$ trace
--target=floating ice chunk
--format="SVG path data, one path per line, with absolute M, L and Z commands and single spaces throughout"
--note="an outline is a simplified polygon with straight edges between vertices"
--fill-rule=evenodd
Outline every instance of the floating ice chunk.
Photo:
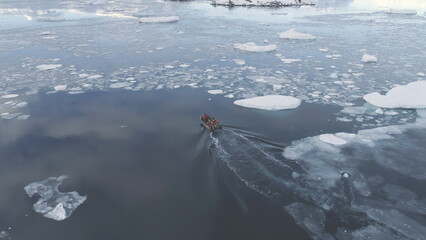
M 318 50 L 322 52 L 326 52 L 330 50 L 327 48 L 319 48 Z
M 68 85 L 58 85 L 54 87 L 55 91 L 62 91 L 66 90 L 67 86 Z
M 44 216 L 48 218 L 55 219 L 53 220 L 61 221 L 65 219 L 66 217 L 66 213 L 62 203 L 59 203 L 54 209 L 49 212 L 47 212 Z
M 384 13 L 389 14 L 394 14 L 411 15 L 417 15 L 417 11 L 416 10 L 400 9 L 391 9 L 384 11 Z
M 352 239 L 360 239 L 383 240 L 388 240 L 395 239 L 395 236 L 388 232 L 380 230 L 377 227 L 370 225 L 366 227 L 365 228 L 359 229 L 351 233 L 353 238 L 349 238 Z M 341 239 L 340 237 L 339 240 Z
M 40 65 L 35 68 L 40 71 L 50 70 L 58 68 L 62 66 L 62 64 L 42 64 L 44 65 Z
M 61 176 L 59 177 L 51 177 L 45 180 L 38 182 L 34 182 L 28 185 L 24 188 L 28 196 L 31 197 L 37 194 L 41 198 L 33 205 L 35 211 L 42 214 L 46 217 L 54 220 L 59 221 L 63 220 L 69 217 L 75 209 L 88 198 L 85 196 L 80 196 L 77 192 L 73 192 L 63 193 L 59 192 L 58 187 L 67 176 Z
M 274 95 L 270 95 L 266 96 L 263 96 L 246 99 L 238 100 L 234 102 L 234 104 L 240 106 L 250 108 L 260 109 L 267 110 L 279 110 L 292 109 L 296 108 L 301 104 L 301 100 L 298 99 L 290 96 Z
M 123 88 L 128 87 L 133 85 L 133 83 L 127 82 L 121 82 L 119 83 L 114 83 L 109 86 L 111 88 Z
M 82 73 L 84 74 L 79 74 L 80 79 L 81 78 L 85 78 L 89 76 L 89 74 L 86 74 Z
M 162 17 L 143 17 L 139 18 L 139 22 L 142 23 L 167 23 L 179 21 L 181 19 L 177 16 L 164 16 Z
M 19 96 L 19 94 L 6 94 L 8 95 L 3 95 L 2 98 L 5 99 L 15 98 Z
M 420 72 L 415 75 L 422 77 L 426 76 L 426 74 L 422 72 Z
M 208 90 L 208 93 L 211 94 L 215 95 L 218 94 L 223 94 L 223 91 L 221 90 Z
M 19 120 L 25 120 L 29 118 L 31 116 L 29 115 L 21 115 L 16 118 Z
M 294 219 L 297 225 L 301 227 L 307 231 L 312 238 L 317 239 L 324 239 L 329 235 L 325 230 L 325 224 L 326 216 L 323 211 L 319 208 L 306 204 L 297 202 L 292 204 L 285 207 L 285 209 Z
M 289 59 L 281 58 L 280 60 L 285 63 L 288 64 L 294 63 L 295 62 L 299 62 L 303 60 L 299 59 Z
M 234 60 L 235 64 L 240 65 L 240 66 L 245 64 L 246 62 L 242 59 L 234 59 L 233 62 Z
M 256 44 L 252 42 L 247 42 L 249 43 L 238 43 L 234 44 L 234 48 L 244 51 L 253 52 L 266 52 L 275 51 L 277 48 L 277 46 L 273 44 L 269 45 L 261 46 Z
M 364 96 L 364 100 L 373 105 L 378 107 L 387 108 L 410 108 L 408 109 L 417 108 L 426 108 L 426 81 L 416 81 L 403 86 L 399 86 L 395 87 L 389 91 L 384 95 L 377 92 L 371 93 Z
M 383 114 L 384 113 L 382 109 L 380 108 L 379 108 L 375 110 L 375 113 L 379 114 Z
M 22 102 L 17 103 L 14 107 L 17 108 L 22 108 L 27 106 L 28 104 L 28 103 L 24 101 Z
M 377 62 L 377 57 L 376 57 L 373 55 L 371 55 L 364 53 L 362 57 L 362 61 L 361 59 L 362 62 L 367 63 Z
M 363 207 L 368 216 L 378 222 L 383 224 L 397 232 L 402 235 L 411 239 L 424 239 L 424 236 L 426 236 L 426 227 L 425 227 L 419 223 L 403 214 L 398 211 L 391 209 L 387 210 L 373 209 L 369 207 Z
M 323 134 L 319 136 L 319 139 L 324 142 L 335 145 L 343 145 L 347 143 L 344 139 L 337 137 L 333 134 Z
M 279 37 L 283 39 L 287 39 L 302 40 L 315 40 L 316 38 L 316 37 L 310 34 L 300 33 L 301 32 L 296 32 L 295 29 L 291 29 L 285 32 L 279 33 Z
M 97 74 L 96 75 L 92 75 L 86 78 L 91 79 L 96 79 L 101 78 L 104 76 Z

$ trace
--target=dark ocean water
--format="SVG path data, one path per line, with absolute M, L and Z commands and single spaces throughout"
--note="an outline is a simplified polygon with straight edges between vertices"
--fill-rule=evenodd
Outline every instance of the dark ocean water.
M 298 227 L 279 203 L 270 200 L 249 188 L 235 176 L 212 150 L 212 137 L 199 126 L 199 116 L 202 111 L 212 115 L 225 125 L 223 132 L 213 133 L 217 139 L 226 138 L 230 131 L 238 131 L 262 141 L 279 152 L 290 141 L 325 131 L 349 128 L 329 120 L 337 108 L 318 105 L 303 104 L 297 110 L 273 112 L 246 109 L 235 106 L 230 99 L 206 94 L 204 90 L 185 89 L 139 92 L 94 92 L 77 95 L 57 94 L 35 96 L 29 108 L 30 119 L 26 121 L 14 121 L 2 120 L 0 126 L 0 145 L 1 167 L 0 172 L 1 208 L 0 226 L 11 226 L 10 235 L 16 239 L 308 239 L 306 233 Z M 69 218 L 61 222 L 54 221 L 34 212 L 32 206 L 37 198 L 29 199 L 22 188 L 29 183 L 60 175 L 70 176 L 60 187 L 61 192 L 76 191 L 89 198 Z

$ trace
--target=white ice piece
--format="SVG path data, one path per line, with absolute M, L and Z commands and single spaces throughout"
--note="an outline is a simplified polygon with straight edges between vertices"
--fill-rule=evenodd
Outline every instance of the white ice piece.
M 285 32 L 279 33 L 279 37 L 283 39 L 301 40 L 315 40 L 316 38 L 316 37 L 310 34 L 302 33 L 295 31 L 295 29 L 291 29 Z
M 362 62 L 367 63 L 377 62 L 377 57 L 373 55 L 371 55 L 364 53 L 362 57 Z
M 296 108 L 301 104 L 301 100 L 290 96 L 276 95 L 268 95 L 266 96 L 262 96 L 251 98 L 239 100 L 235 101 L 234 104 L 240 106 L 244 107 L 251 108 L 266 110 L 279 110 L 292 109 Z
M 242 59 L 234 59 L 233 62 L 234 60 L 235 64 L 240 65 L 240 66 L 245 64 L 246 62 Z
M 364 96 L 364 100 L 373 105 L 378 107 L 387 108 L 406 108 L 410 109 L 415 108 L 426 108 L 426 81 L 416 81 L 406 85 L 398 86 L 393 88 L 384 95 L 377 92 L 371 93 Z
M 40 71 L 51 70 L 58 68 L 62 66 L 62 64 L 43 64 L 36 67 L 36 69 Z
M 3 95 L 2 98 L 5 99 L 15 98 L 19 96 L 19 94 L 5 94 L 7 95 Z
M 28 196 L 31 197 L 35 195 L 39 195 L 40 199 L 33 205 L 35 211 L 44 215 L 44 217 L 52 219 L 57 221 L 61 221 L 69 217 L 75 209 L 88 198 L 85 196 L 80 196 L 77 192 L 73 191 L 74 192 L 63 193 L 58 190 L 58 186 L 68 177 L 63 175 L 59 177 L 51 177 L 45 180 L 38 182 L 34 182 L 28 185 L 24 188 Z
M 211 94 L 215 95 L 218 94 L 223 94 L 223 91 L 221 90 L 208 90 L 208 93 Z
M 143 17 L 139 18 L 139 22 L 142 23 L 167 23 L 179 21 L 181 19 L 177 16 L 163 16 L 161 17 Z
M 66 90 L 67 86 L 68 85 L 58 85 L 54 87 L 55 91 L 62 91 Z
M 246 43 L 238 43 L 234 44 L 234 48 L 244 51 L 253 52 L 266 52 L 275 51 L 277 48 L 277 46 L 273 44 L 269 45 L 265 45 L 263 46 L 257 45 L 253 42 L 250 42 Z
M 348 142 L 343 139 L 338 137 L 333 134 L 323 134 L 319 136 L 319 139 L 324 142 L 335 145 L 343 145 L 347 143 Z

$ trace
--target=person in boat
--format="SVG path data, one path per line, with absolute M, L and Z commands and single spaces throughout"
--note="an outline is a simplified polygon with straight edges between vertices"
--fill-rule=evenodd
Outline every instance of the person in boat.
M 204 112 L 201 116 L 201 119 L 203 122 L 207 122 L 208 121 L 208 117 Z

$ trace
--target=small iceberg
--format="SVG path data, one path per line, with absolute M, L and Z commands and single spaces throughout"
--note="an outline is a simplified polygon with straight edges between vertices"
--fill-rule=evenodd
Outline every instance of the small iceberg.
M 365 101 L 375 106 L 383 108 L 406 108 L 411 109 L 426 108 L 426 81 L 416 81 L 406 85 L 398 86 L 393 88 L 384 95 L 379 94 L 381 93 L 376 92 L 368 94 L 363 97 Z
M 364 53 L 362 57 L 362 60 L 361 61 L 365 63 L 370 63 L 377 62 L 377 57 L 373 55 L 366 54 Z
M 167 23 L 179 21 L 181 19 L 177 16 L 165 16 L 161 17 L 140 17 L 139 20 L 140 23 Z
M 234 48 L 237 49 L 244 51 L 251 52 L 266 52 L 275 51 L 277 48 L 277 46 L 273 44 L 269 45 L 265 45 L 263 46 L 257 45 L 253 42 L 249 42 L 247 43 L 238 43 L 234 44 Z
M 301 105 L 301 100 L 290 96 L 276 95 L 269 95 L 267 96 L 263 96 L 245 99 L 235 101 L 234 104 L 240 106 L 248 108 L 252 108 L 266 110 L 274 110 L 272 111 L 279 110 L 294 109 Z
M 88 198 L 85 196 L 80 196 L 77 192 L 73 191 L 74 192 L 63 193 L 58 190 L 59 185 L 68 177 L 63 175 L 58 177 L 51 177 L 45 180 L 38 182 L 34 182 L 28 185 L 24 188 L 26 192 L 29 197 L 33 197 L 35 195 L 39 195 L 40 199 L 33 205 L 36 212 L 43 214 L 44 217 L 52 219 L 57 221 L 61 221 L 69 217 L 76 208 L 84 202 Z
M 291 29 L 285 32 L 279 33 L 279 37 L 283 39 L 300 40 L 315 40 L 316 38 L 316 37 L 310 34 L 302 33 L 295 31 L 295 29 Z

